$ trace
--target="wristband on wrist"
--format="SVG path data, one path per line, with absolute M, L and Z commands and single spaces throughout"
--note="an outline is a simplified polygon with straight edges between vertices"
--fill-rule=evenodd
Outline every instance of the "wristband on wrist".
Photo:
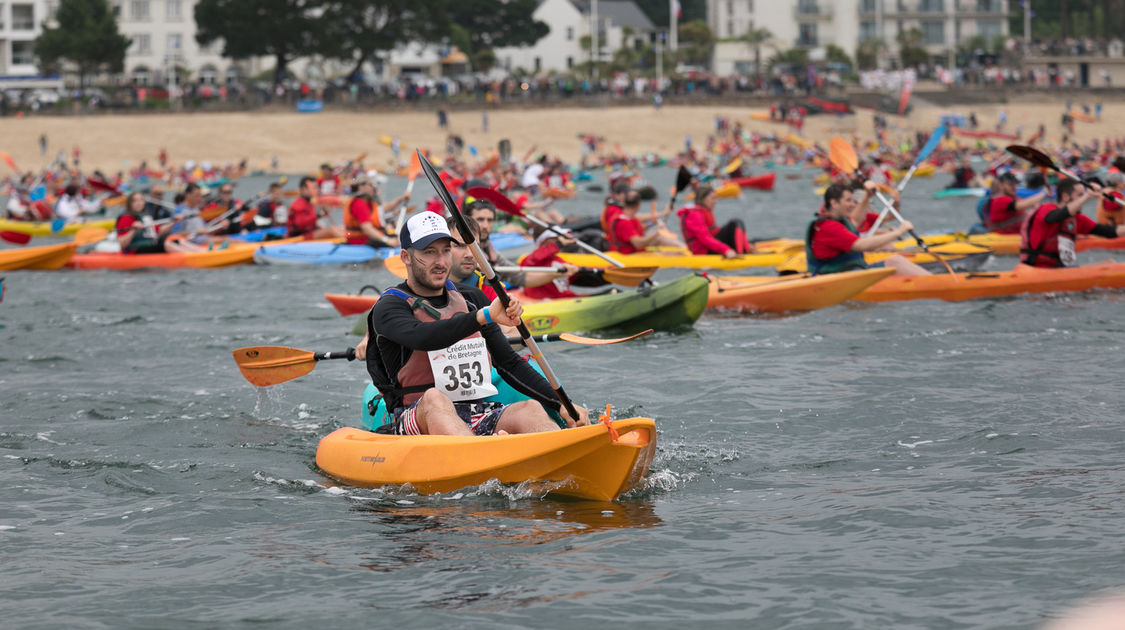
M 483 311 L 484 317 L 486 324 L 492 324 L 493 322 L 489 307 L 486 307 Z

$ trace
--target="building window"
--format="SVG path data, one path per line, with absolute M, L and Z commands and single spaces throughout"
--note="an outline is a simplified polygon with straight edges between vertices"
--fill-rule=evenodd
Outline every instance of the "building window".
M 920 0 L 919 9 L 922 12 L 944 12 L 944 0 Z
M 872 21 L 863 21 L 865 22 L 860 22 L 859 39 L 862 42 L 876 39 L 878 36 L 876 23 Z
M 136 54 L 151 54 L 151 36 L 146 33 L 143 34 L 135 34 L 133 37 L 133 45 Z
M 11 44 L 12 54 L 11 59 L 12 65 L 35 65 L 35 60 L 33 49 L 33 41 L 13 41 Z
M 977 12 L 1000 12 L 999 3 L 992 0 L 977 0 Z
M 816 0 L 798 0 L 797 11 L 801 14 L 819 14 L 819 8 Z
M 1003 34 L 1003 25 L 1001 21 L 991 20 L 980 20 L 977 24 L 977 32 L 987 40 L 991 42 L 994 37 Z
M 151 74 L 149 69 L 145 66 L 137 66 L 131 73 L 131 79 L 134 85 L 143 86 L 149 85 L 151 81 Z
M 877 10 L 877 0 L 861 0 L 861 12 L 868 13 L 875 13 Z
M 228 85 L 240 83 L 241 79 L 241 72 L 238 66 L 233 65 L 227 68 L 225 81 Z
M 814 47 L 818 45 L 817 38 L 817 27 L 816 23 L 804 23 L 799 24 L 798 45 L 804 47 Z
M 209 85 L 214 85 L 217 83 L 218 71 L 213 65 L 208 64 L 201 67 L 199 73 L 199 79 L 202 84 Z
M 568 56 L 566 59 L 566 65 L 567 69 L 572 69 L 574 61 L 572 56 Z
M 150 17 L 149 6 L 149 0 L 131 0 L 130 5 L 130 15 L 132 20 L 137 21 L 149 21 Z
M 570 26 L 568 26 L 566 30 L 566 40 L 569 41 L 573 41 L 574 37 L 574 27 Z
M 753 14 L 754 10 L 754 1 L 752 0 L 748 0 L 748 12 L 752 14 Z
M 927 45 L 941 45 L 945 43 L 944 32 L 944 23 L 939 21 L 925 21 L 921 23 L 923 36 L 923 43 Z
M 48 0 L 46 4 L 46 20 L 52 20 L 56 18 L 56 16 L 59 4 L 59 0 Z
M 29 4 L 14 4 L 11 6 L 12 16 L 12 30 L 34 30 L 35 26 L 34 13 L 34 6 Z
M 733 0 L 727 0 L 726 4 L 727 12 L 728 16 L 733 16 L 734 11 L 733 10 Z
M 178 52 L 181 48 L 182 38 L 180 34 L 167 34 L 167 51 L 172 52 Z
M 180 21 L 182 18 L 182 0 L 166 0 L 165 9 L 165 16 L 168 21 Z
M 5 28 L 5 24 L 4 19 L 6 15 L 5 7 L 5 3 L 0 3 L 0 30 L 3 30 Z

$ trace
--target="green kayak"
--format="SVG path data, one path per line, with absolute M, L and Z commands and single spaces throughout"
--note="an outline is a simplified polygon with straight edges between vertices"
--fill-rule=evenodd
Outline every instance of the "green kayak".
M 525 304 L 523 320 L 532 334 L 546 334 L 566 332 L 587 332 L 610 329 L 626 334 L 632 334 L 650 328 L 658 330 L 690 325 L 700 317 L 707 304 L 710 282 L 699 274 L 690 274 L 666 283 L 586 297 L 545 301 Z M 366 320 L 361 316 L 353 329 L 353 334 L 362 335 L 366 328 Z

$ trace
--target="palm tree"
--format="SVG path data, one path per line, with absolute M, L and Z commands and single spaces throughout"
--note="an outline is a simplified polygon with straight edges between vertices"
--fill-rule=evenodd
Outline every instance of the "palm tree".
M 753 49 L 754 53 L 755 71 L 755 78 L 760 80 L 761 70 L 761 59 L 760 50 L 762 45 L 768 43 L 773 37 L 772 32 L 766 28 L 752 28 L 740 38 L 749 46 Z

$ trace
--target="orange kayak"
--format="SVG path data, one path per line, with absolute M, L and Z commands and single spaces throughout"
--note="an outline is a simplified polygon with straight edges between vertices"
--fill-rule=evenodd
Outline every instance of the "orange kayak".
M 76 245 L 72 242 L 53 245 L 27 248 L 0 250 L 0 270 L 12 270 L 23 269 L 46 270 L 60 269 L 75 255 Z
M 816 310 L 838 304 L 855 296 L 880 281 L 894 274 L 895 269 L 877 268 L 814 276 L 742 277 L 712 276 L 707 308 L 756 313 L 775 313 Z
M 920 299 L 939 299 L 953 301 L 1024 294 L 1082 291 L 1099 288 L 1108 289 L 1125 288 L 1125 263 L 1105 262 L 1075 268 L 1043 269 L 1017 265 L 1012 271 L 931 275 L 910 277 L 894 276 L 882 280 L 856 296 L 854 300 L 874 302 Z
M 336 430 L 322 439 L 316 451 L 316 465 L 328 475 L 348 485 L 371 487 L 408 484 L 423 494 L 452 491 L 496 479 L 503 483 L 535 482 L 552 494 L 596 501 L 611 501 L 638 484 L 647 472 L 655 451 L 657 436 L 654 421 L 645 417 L 611 421 L 616 437 L 602 424 L 538 433 L 497 436 L 392 436 L 347 427 Z
M 997 254 L 1012 255 L 1018 255 L 1021 241 L 1020 234 L 1004 234 L 988 233 L 986 234 L 974 234 L 967 237 L 968 242 L 992 248 Z M 1081 235 L 1075 241 L 1076 251 L 1105 250 L 1114 250 L 1125 249 L 1125 237 L 1109 238 L 1104 238 L 1096 236 Z

